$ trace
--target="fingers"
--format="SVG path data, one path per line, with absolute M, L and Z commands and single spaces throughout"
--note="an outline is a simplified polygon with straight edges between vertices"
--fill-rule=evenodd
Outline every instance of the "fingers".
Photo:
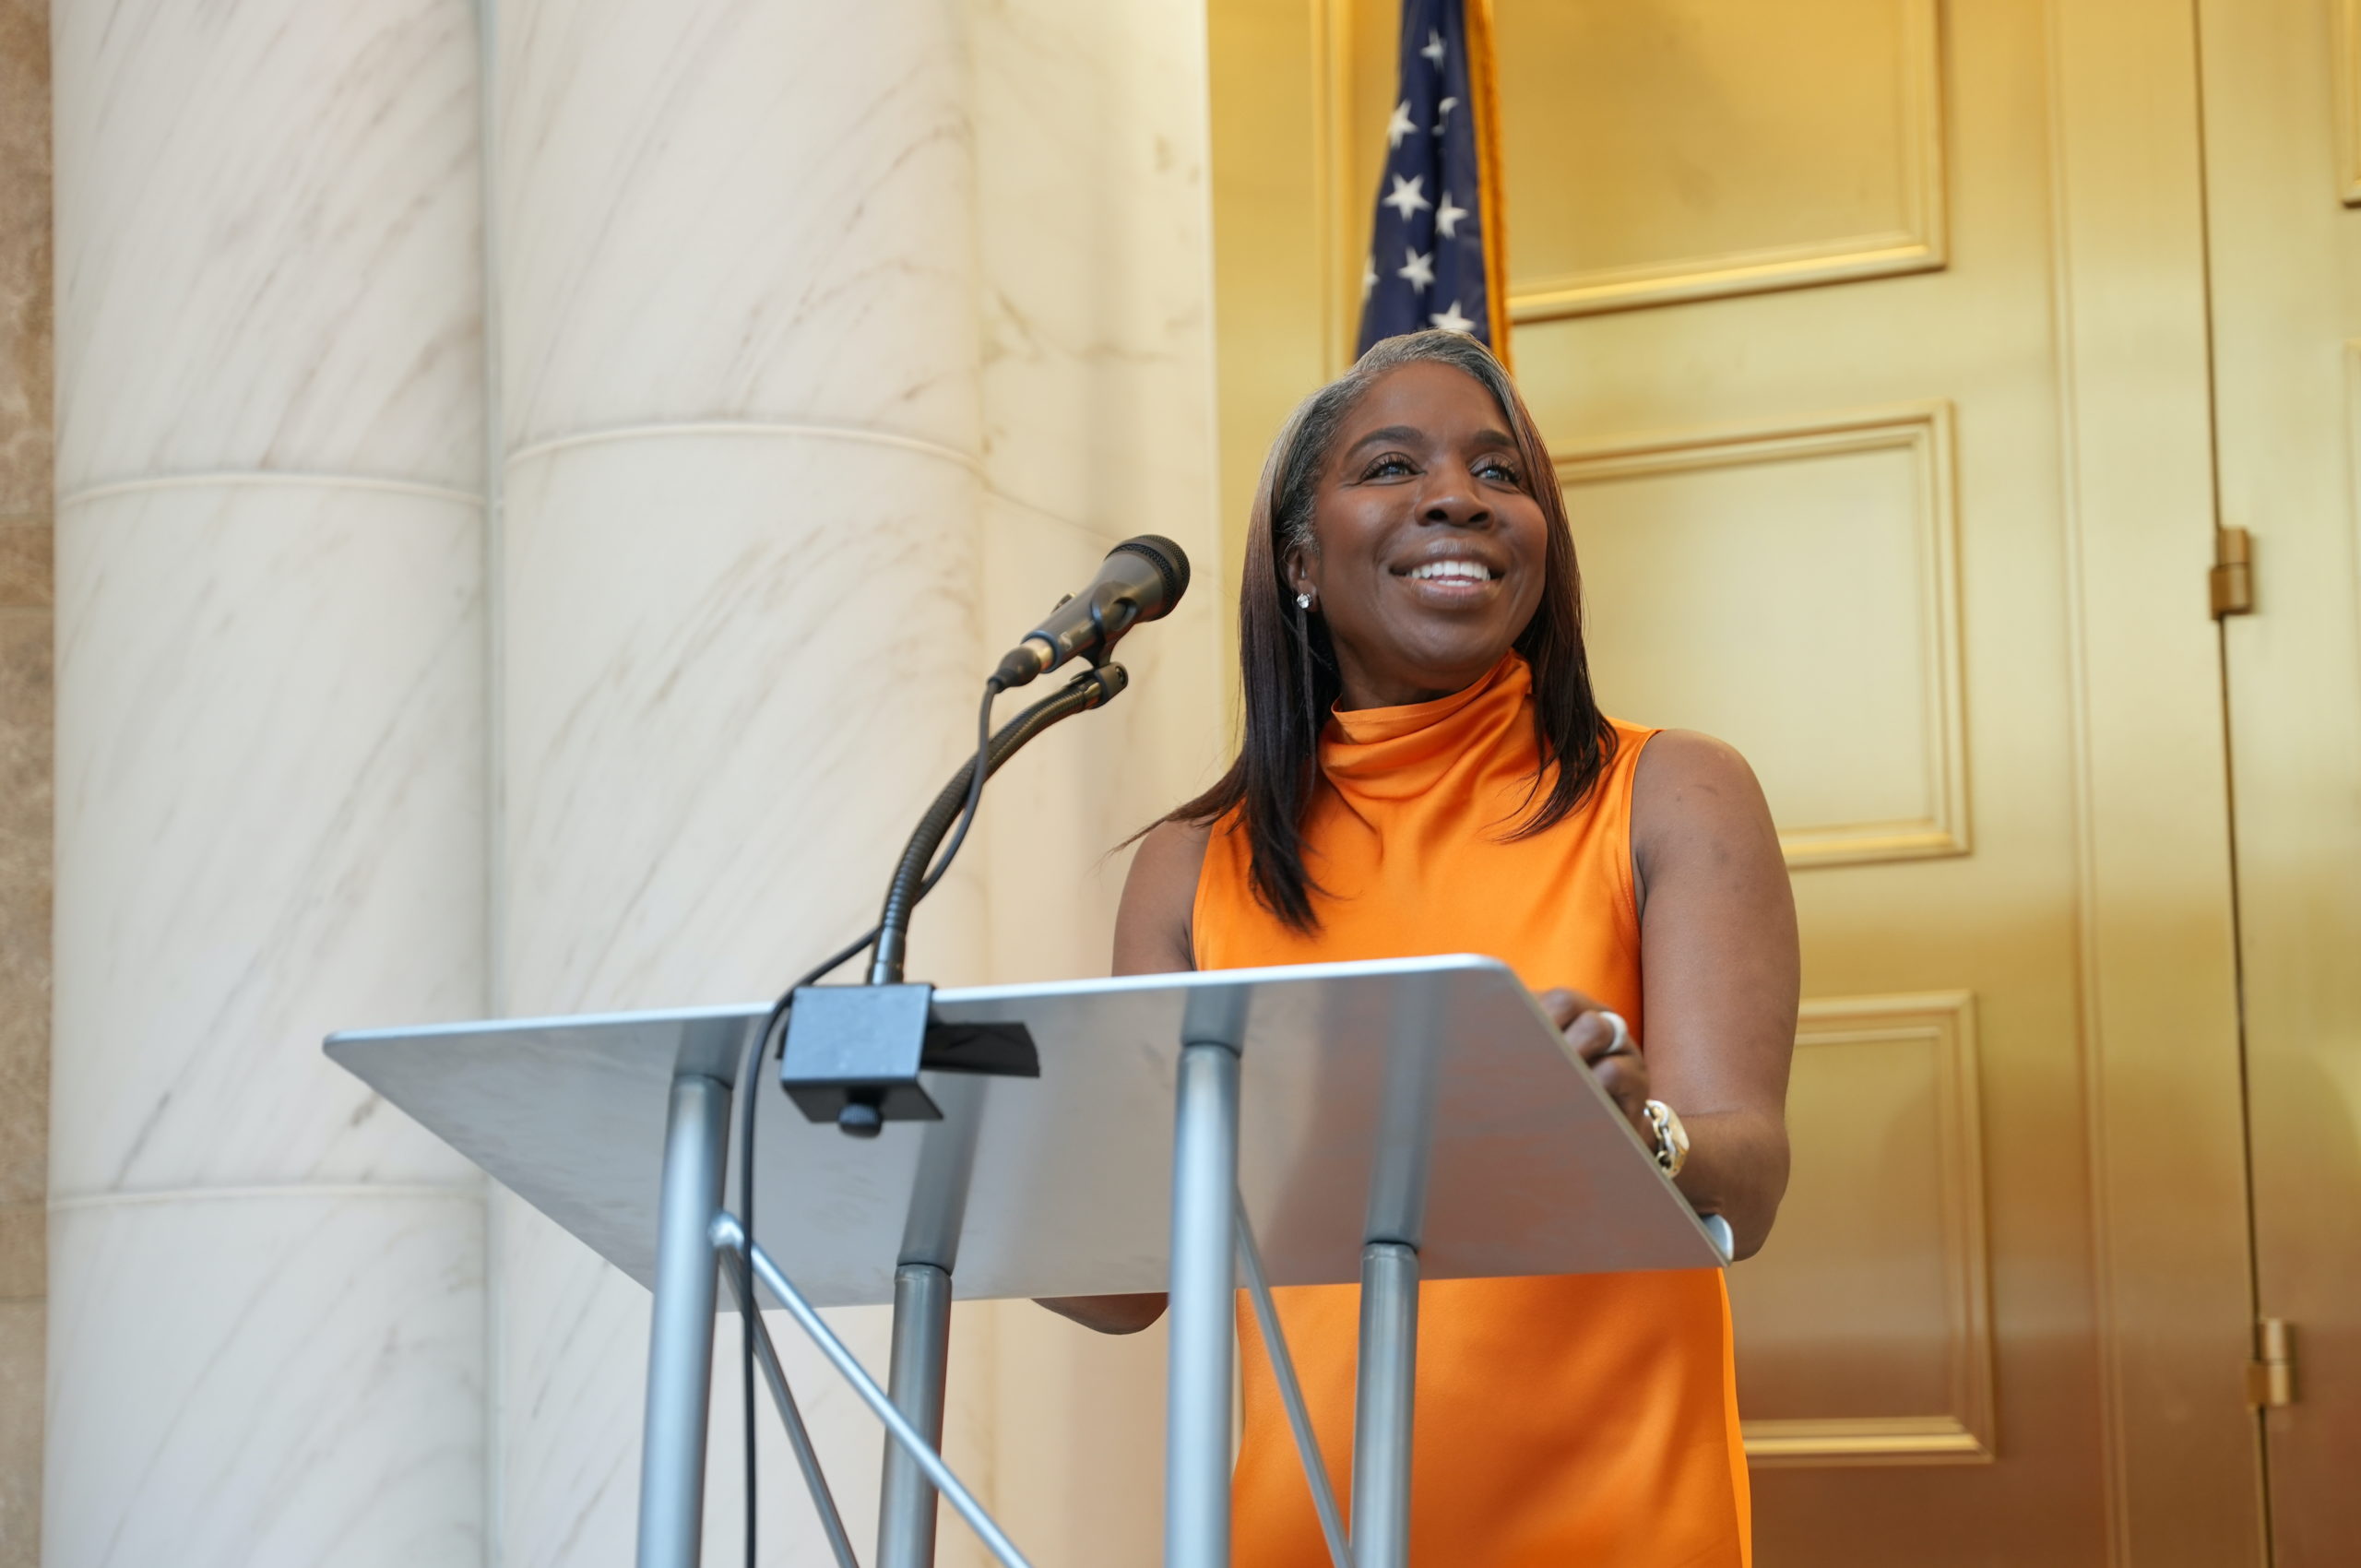
M 1556 1028 L 1564 1030 L 1583 1013 L 1599 1010 L 1601 1004 L 1584 993 L 1563 987 L 1557 987 L 1536 993 L 1536 1001 Z
M 1644 1062 L 1635 1055 L 1608 1057 L 1595 1068 L 1596 1079 L 1629 1121 L 1644 1134 L 1651 1133 L 1645 1119 L 1644 1105 L 1650 1095 L 1650 1084 Z
M 1650 1080 L 1645 1062 L 1638 1053 L 1627 1023 L 1618 1013 L 1592 1004 L 1579 1011 L 1563 1028 L 1564 1036 L 1584 1062 L 1591 1065 L 1598 1082 L 1634 1126 L 1645 1130 L 1644 1104 L 1650 1094 Z
M 1643 1084 L 1646 1074 L 1628 1022 L 1619 1014 L 1603 1006 L 1597 1000 L 1570 988 L 1557 987 L 1535 993 L 1536 1003 L 1583 1060 L 1599 1071 L 1603 1083 L 1608 1075 L 1607 1063 L 1625 1063 L 1638 1071 Z
M 1596 1065 L 1608 1059 L 1636 1054 L 1628 1024 L 1617 1013 L 1591 1004 L 1562 1027 L 1566 1038 L 1584 1062 Z

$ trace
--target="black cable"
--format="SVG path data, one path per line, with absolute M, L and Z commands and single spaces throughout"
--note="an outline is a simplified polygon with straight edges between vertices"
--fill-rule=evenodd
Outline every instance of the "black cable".
M 1038 732 L 1038 718 L 1055 708 L 1062 718 L 1078 698 L 1072 686 L 1026 709 L 996 737 L 990 731 L 991 704 L 1005 687 L 996 675 L 987 681 L 979 719 L 977 754 L 938 794 L 906 845 L 884 900 L 868 976 L 869 984 L 900 983 L 908 921 L 916 907 L 939 881 L 973 824 L 983 784 L 992 771 Z M 955 829 L 940 856 L 934 851 L 955 819 Z
M 908 840 L 884 901 L 868 977 L 872 985 L 902 982 L 909 923 L 915 907 L 933 886 L 946 862 L 938 862 L 932 875 L 926 869 L 955 824 L 968 821 L 961 810 L 975 786 L 972 758 L 944 785 Z M 1019 712 L 991 737 L 982 758 L 987 778 L 1050 728 L 1078 714 L 1103 706 L 1127 688 L 1128 675 L 1121 665 L 1109 663 L 1085 671 L 1059 691 Z
M 799 990 L 814 983 L 868 948 L 883 928 L 876 925 L 790 984 L 773 1004 L 761 1029 L 751 1037 L 740 1064 L 735 1111 L 738 1125 L 740 1192 L 737 1216 L 751 1243 L 741 1255 L 742 1389 L 744 1426 L 746 1568 L 757 1568 L 757 1429 L 753 1317 L 757 1310 L 752 1262 L 755 1188 L 753 1164 L 759 1075 Z M 1003 688 L 998 679 L 988 680 L 978 719 L 979 741 L 958 826 L 935 859 L 916 897 L 922 899 L 939 883 L 961 848 L 978 812 L 983 784 L 991 770 L 992 702 Z

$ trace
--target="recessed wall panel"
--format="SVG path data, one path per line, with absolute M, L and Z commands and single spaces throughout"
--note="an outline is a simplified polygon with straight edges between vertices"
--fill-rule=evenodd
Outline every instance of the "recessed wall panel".
M 1647 439 L 1564 453 L 1559 460 L 1582 568 L 1592 669 L 1608 711 L 1635 722 L 1703 731 L 1737 745 L 1762 778 L 1791 865 L 1958 854 L 1967 849 L 1954 590 L 1949 408 L 1931 404 L 1797 426 Z
M 1801 1011 L 1788 1111 L 1795 1170 L 1771 1242 L 1729 1275 L 1738 1352 L 1739 1405 L 1750 1454 L 1758 1463 L 1973 1462 L 1992 1456 L 1991 1384 L 1973 1001 L 1965 992 L 1808 1001 Z
M 1521 320 L 1937 267 L 1944 264 L 1940 15 L 1935 0 L 1497 0 L 1497 30 L 1509 218 L 1512 307 Z

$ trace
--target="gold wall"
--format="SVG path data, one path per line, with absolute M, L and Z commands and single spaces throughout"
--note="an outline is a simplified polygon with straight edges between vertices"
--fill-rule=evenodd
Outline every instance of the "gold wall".
M 1762 1563 L 2232 1564 L 2265 1559 L 2264 1451 L 2245 1384 L 2257 1313 L 2223 644 L 2205 596 L 2217 540 L 2216 479 L 2260 455 L 2218 450 L 2213 337 L 2225 321 L 2208 261 L 2235 252 L 2208 214 L 2206 175 L 2243 137 L 2263 170 L 2328 138 L 2330 0 L 2269 0 L 2289 142 L 2264 137 L 2271 93 L 2201 93 L 2201 43 L 2225 61 L 2228 4 L 2176 10 L 2116 0 L 1497 0 L 1515 370 L 1558 458 L 1584 571 L 1596 680 L 1619 716 L 1722 733 L 1754 762 L 1781 828 L 1803 922 L 1805 996 L 1790 1114 L 1797 1173 L 1776 1232 L 1731 1278 Z M 1393 0 L 1215 0 L 1212 8 L 1217 336 L 1230 580 L 1263 450 L 1291 403 L 1345 364 L 1395 58 Z M 2284 292 L 2259 273 L 2238 285 L 2248 307 Z M 2248 222 L 2263 251 L 2314 240 Z M 2302 200 L 2343 210 L 2306 164 Z

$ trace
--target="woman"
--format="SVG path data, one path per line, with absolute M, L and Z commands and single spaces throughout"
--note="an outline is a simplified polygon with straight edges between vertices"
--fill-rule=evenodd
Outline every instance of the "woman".
M 1114 968 L 1134 973 L 1480 951 L 1512 964 L 1701 1212 L 1724 1216 L 1743 1258 L 1762 1246 L 1787 1178 L 1784 1105 L 1799 980 L 1793 908 L 1776 837 L 1755 779 L 1735 751 L 1704 736 L 1611 721 L 1595 705 L 1582 641 L 1578 576 L 1561 496 L 1540 434 L 1499 362 L 1471 338 L 1433 331 L 1385 340 L 1299 409 L 1273 447 L 1256 503 L 1240 611 L 1247 726 L 1240 757 L 1221 781 L 1145 836 L 1120 905 Z M 1718 1270 L 1427 1283 L 1421 1292 L 1413 1489 L 1413 1562 L 1430 1568 L 1742 1564 L 1750 1559 L 1747 1480 L 1734 1401 L 1726 1300 Z M 1327 1556 L 1252 1314 L 1243 1313 L 1244 1437 L 1235 1478 L 1235 1562 L 1242 1568 L 1316 1568 Z M 1280 1290 L 1279 1313 L 1340 1491 L 1350 1448 L 1358 1289 L 1348 1286 Z M 1155 1321 L 1162 1298 L 1117 1296 L 1050 1303 L 1094 1328 L 1126 1333 Z

